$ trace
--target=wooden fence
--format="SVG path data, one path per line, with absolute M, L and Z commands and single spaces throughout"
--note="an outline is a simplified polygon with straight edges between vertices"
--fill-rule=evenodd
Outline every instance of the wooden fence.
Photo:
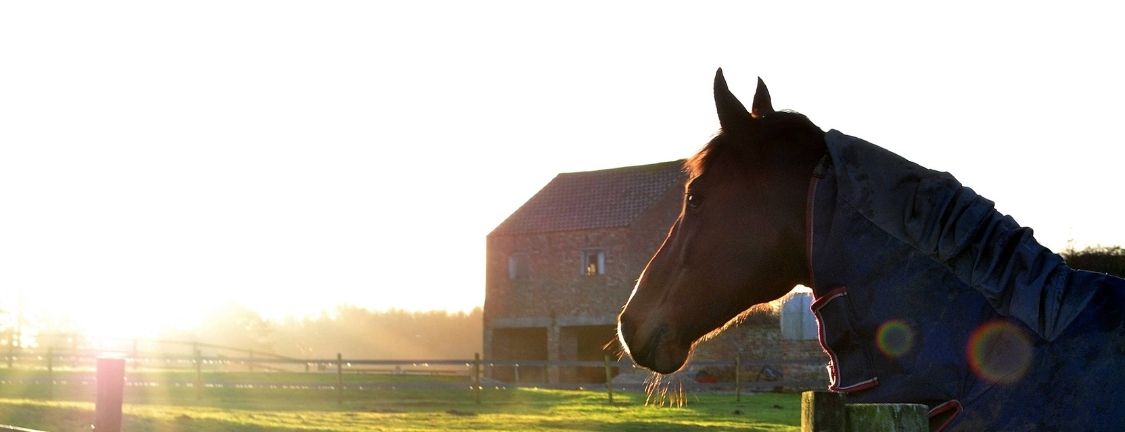
M 424 374 L 463 377 L 464 381 L 456 379 L 419 385 L 415 388 L 443 388 L 461 393 L 481 404 L 481 392 L 485 387 L 499 389 L 520 387 L 524 383 L 485 380 L 487 368 L 553 367 L 596 368 L 602 370 L 607 403 L 613 404 L 615 390 L 638 390 L 646 385 L 643 380 L 632 385 L 614 382 L 615 371 L 628 371 L 636 367 L 631 361 L 615 359 L 607 355 L 600 361 L 482 360 L 478 353 L 471 359 L 427 359 L 421 360 L 347 359 L 339 352 L 334 359 L 295 359 L 258 353 L 239 357 L 217 355 L 205 357 L 197 347 L 191 355 L 135 353 L 108 358 L 95 356 L 93 352 L 34 352 L 9 353 L 7 364 L 12 368 L 39 371 L 33 374 L 9 374 L 0 381 L 0 385 L 15 384 L 46 385 L 47 395 L 50 399 L 55 387 L 61 385 L 96 385 L 96 423 L 102 425 L 96 430 L 119 430 L 124 389 L 128 386 L 140 387 L 162 385 L 194 389 L 197 398 L 204 398 L 206 388 L 225 388 L 248 389 L 256 388 L 309 389 L 334 391 L 337 403 L 344 404 L 345 392 L 408 387 L 401 384 L 357 381 L 354 376 L 345 381 L 344 375 L 381 374 Z M 786 383 L 777 381 L 754 382 L 747 379 L 746 369 L 754 370 L 765 365 L 787 364 L 784 360 L 767 361 L 744 361 L 738 358 L 731 361 L 695 361 L 697 367 L 734 367 L 734 382 L 707 384 L 691 383 L 696 389 L 732 391 L 735 399 L 740 401 L 744 390 L 770 389 Z M 293 377 L 308 374 L 325 378 L 301 379 L 301 383 L 281 384 L 275 379 L 261 385 L 240 381 L 234 385 L 221 382 L 207 382 L 204 377 L 222 376 L 226 372 L 245 372 L 264 377 L 279 371 L 290 372 Z M 195 374 L 172 374 L 182 380 L 188 375 L 195 375 L 188 382 L 145 382 L 153 377 L 145 373 L 165 371 L 170 369 L 190 370 Z M 61 367 L 67 368 L 65 379 L 57 379 L 55 370 Z M 0 431 L 22 429 L 0 425 Z M 536 387 L 544 387 L 544 383 L 528 383 Z M 597 384 L 584 386 L 593 390 Z M 810 384 L 823 387 L 823 382 Z M 277 375 L 285 380 L 287 375 Z
M 195 389 L 197 398 L 202 397 L 204 387 L 223 385 L 203 382 L 203 371 L 206 366 L 216 372 L 233 365 L 262 373 L 285 370 L 325 375 L 334 373 L 334 381 L 311 387 L 335 391 L 337 403 L 343 404 L 346 388 L 358 386 L 355 382 L 345 382 L 343 374 L 404 373 L 403 365 L 436 375 L 447 374 L 467 377 L 468 390 L 465 394 L 479 404 L 484 386 L 484 369 L 488 367 L 598 367 L 603 369 L 608 403 L 614 402 L 614 369 L 634 368 L 632 361 L 611 359 L 607 354 L 601 361 L 483 361 L 477 353 L 472 360 L 401 360 L 345 359 L 341 353 L 331 359 L 297 359 L 256 355 L 241 357 L 216 356 L 204 357 L 197 348 L 191 356 L 162 355 L 130 357 L 97 358 L 96 377 L 91 377 L 97 386 L 95 422 L 99 431 L 119 431 L 127 365 L 190 365 L 195 371 L 194 382 L 181 384 Z M 802 395 L 801 432 L 897 431 L 908 432 L 929 430 L 926 406 L 913 404 L 845 404 L 839 393 L 806 391 Z M 49 351 L 45 354 L 26 354 L 10 357 L 9 361 L 25 367 L 39 363 L 47 371 L 46 384 L 50 390 L 56 384 L 53 374 L 56 363 L 88 363 L 90 359 L 74 353 L 59 354 Z M 732 388 L 735 400 L 739 400 L 745 387 L 742 371 L 748 366 L 784 364 L 782 360 L 744 362 L 736 358 L 733 363 L 736 378 Z M 709 361 L 697 362 L 697 366 L 731 366 L 732 362 Z M 0 431 L 39 432 L 11 426 L 0 425 Z M 487 387 L 515 387 L 519 384 L 492 382 Z M 154 384 L 130 378 L 129 385 L 145 386 Z M 465 391 L 466 387 L 464 380 L 459 384 L 441 386 Z M 240 383 L 238 387 L 253 388 L 253 384 Z M 377 389 L 379 385 L 368 385 L 368 389 Z M 291 389 L 300 386 L 280 386 Z
M 488 382 L 490 386 L 507 387 L 552 387 L 569 388 L 602 384 L 609 381 L 620 372 L 644 376 L 647 372 L 640 370 L 629 360 L 606 359 L 585 361 L 505 360 L 461 359 L 349 359 L 339 353 L 335 358 L 301 359 L 258 353 L 249 353 L 241 356 L 215 355 L 204 356 L 202 349 L 194 349 L 192 355 L 138 352 L 121 354 L 130 370 L 157 369 L 194 370 L 198 378 L 203 372 L 286 372 L 356 374 L 384 374 L 461 376 L 472 382 Z M 824 381 L 779 378 L 771 374 L 763 374 L 764 370 L 789 365 L 823 367 L 823 362 L 804 360 L 744 360 L 737 358 L 730 360 L 693 361 L 691 367 L 696 370 L 708 368 L 728 368 L 735 372 L 732 380 L 712 384 L 692 382 L 693 386 L 705 389 L 722 389 L 759 391 L 780 389 L 791 390 L 823 388 Z M 27 351 L 9 354 L 6 358 L 9 368 L 46 370 L 50 381 L 53 369 L 64 367 L 71 369 L 90 369 L 99 353 L 95 351 L 62 352 L 48 351 L 36 353 Z M 583 383 L 553 384 L 522 378 L 521 369 L 569 368 L 599 371 L 597 381 Z M 513 378 L 505 381 L 477 379 L 476 376 L 489 377 L 498 369 L 514 370 Z M 643 387 L 644 382 L 616 382 L 618 388 Z M 694 377 L 681 374 L 682 379 L 691 382 Z M 610 373 L 608 381 L 604 373 L 607 369 Z M 191 382 L 189 386 L 205 383 Z
M 631 361 L 614 359 L 606 356 L 600 361 L 481 360 L 479 353 L 472 359 L 401 359 L 395 360 L 373 359 L 347 359 L 341 354 L 329 359 L 299 359 L 260 355 L 239 357 L 223 356 L 203 356 L 201 350 L 196 349 L 193 356 L 137 353 L 137 357 L 119 355 L 128 371 L 158 371 L 179 369 L 190 374 L 178 373 L 172 382 L 168 377 L 139 374 L 131 376 L 127 385 L 136 387 L 165 386 L 195 389 L 196 399 L 203 399 L 206 388 L 267 389 L 310 389 L 336 392 L 337 403 L 343 403 L 346 391 L 370 391 L 390 389 L 425 388 L 463 392 L 467 388 L 472 391 L 465 395 L 479 401 L 482 388 L 503 389 L 525 387 L 604 389 L 607 393 L 607 401 L 613 401 L 613 391 L 638 391 L 646 388 L 648 372 L 639 370 Z M 89 353 L 56 353 L 49 350 L 45 353 L 22 353 L 9 357 L 16 367 L 41 371 L 31 377 L 14 375 L 0 379 L 0 384 L 29 384 L 46 385 L 46 393 L 49 399 L 58 385 L 92 385 L 98 381 L 93 375 L 83 375 L 96 358 Z M 737 358 L 733 361 L 697 361 L 696 367 L 734 367 L 734 382 L 698 383 L 690 374 L 673 380 L 681 389 L 693 390 L 731 392 L 736 401 L 741 401 L 742 392 L 802 388 L 823 388 L 824 382 L 778 381 L 760 381 L 761 375 L 752 373 L 765 365 L 787 364 L 784 360 L 767 361 L 743 361 Z M 540 382 L 504 382 L 485 378 L 490 368 L 548 367 L 596 369 L 602 372 L 602 383 L 549 384 Z M 294 378 L 292 382 L 280 382 L 275 379 L 265 379 L 260 383 L 241 381 L 234 385 L 221 378 L 223 373 L 237 371 L 264 373 L 283 371 L 303 375 L 325 376 L 321 379 Z M 406 383 L 374 379 L 365 381 L 353 375 L 418 374 L 462 377 L 465 381 L 459 379 Z M 70 368 L 65 379 L 58 379 L 54 371 L 60 364 Z M 618 371 L 634 372 L 632 380 L 613 380 Z

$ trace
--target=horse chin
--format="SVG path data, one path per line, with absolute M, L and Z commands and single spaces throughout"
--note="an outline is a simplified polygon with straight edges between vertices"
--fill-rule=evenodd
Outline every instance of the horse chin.
M 651 331 L 647 338 L 631 341 L 626 336 L 624 340 L 630 355 L 637 364 L 660 374 L 671 374 L 683 368 L 690 356 L 692 345 L 689 343 L 685 344 L 676 340 L 666 326 L 660 326 Z
M 663 347 L 653 355 L 651 364 L 643 364 L 641 365 L 655 372 L 662 374 L 670 374 L 681 370 L 686 364 L 691 351 L 690 346 L 682 347 L 675 345 Z

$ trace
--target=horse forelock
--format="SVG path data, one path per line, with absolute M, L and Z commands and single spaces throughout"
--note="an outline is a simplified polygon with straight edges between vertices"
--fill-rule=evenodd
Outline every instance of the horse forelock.
M 699 177 L 703 172 L 710 159 L 711 155 L 722 135 L 722 132 L 720 132 L 698 152 L 684 162 L 684 170 L 687 174 L 689 179 L 693 179 Z

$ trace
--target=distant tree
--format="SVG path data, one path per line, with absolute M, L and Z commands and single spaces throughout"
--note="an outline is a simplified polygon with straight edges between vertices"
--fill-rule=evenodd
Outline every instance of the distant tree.
M 250 309 L 232 304 L 217 311 L 206 319 L 203 325 L 188 331 L 163 333 L 163 339 L 186 340 L 273 353 L 296 358 L 334 358 L 337 352 L 351 358 L 394 359 L 466 359 L 481 351 L 483 329 L 482 310 L 478 307 L 467 313 L 440 311 L 414 312 L 394 309 L 383 311 L 375 311 L 353 306 L 340 306 L 333 312 L 325 312 L 313 317 L 266 320 Z
M 1077 269 L 1110 274 L 1119 277 L 1125 277 L 1125 249 L 1118 246 L 1096 246 L 1077 251 L 1070 249 L 1063 251 L 1062 255 L 1068 266 Z
M 192 341 L 227 346 L 234 348 L 266 352 L 272 352 L 274 335 L 272 323 L 264 319 L 256 312 L 246 307 L 232 303 L 229 303 L 210 313 L 200 325 L 193 329 L 176 331 L 167 331 L 162 334 L 163 339 L 182 341 Z

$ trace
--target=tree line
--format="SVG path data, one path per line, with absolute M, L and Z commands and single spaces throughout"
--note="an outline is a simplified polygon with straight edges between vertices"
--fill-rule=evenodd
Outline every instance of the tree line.
M 354 306 L 341 306 L 331 312 L 324 312 L 314 317 L 267 320 L 251 309 L 235 304 L 229 304 L 206 319 L 204 323 L 192 330 L 164 332 L 160 338 L 170 340 L 190 340 L 298 358 L 320 359 L 334 358 L 338 352 L 350 358 L 389 359 L 466 359 L 481 351 L 483 334 L 482 310 L 478 307 L 469 312 L 428 311 L 422 312 L 399 310 L 374 311 Z
M 1068 248 L 1061 253 L 1068 266 L 1072 268 L 1110 274 L 1119 277 L 1125 277 L 1125 249 L 1119 246 L 1097 246 L 1079 250 Z

